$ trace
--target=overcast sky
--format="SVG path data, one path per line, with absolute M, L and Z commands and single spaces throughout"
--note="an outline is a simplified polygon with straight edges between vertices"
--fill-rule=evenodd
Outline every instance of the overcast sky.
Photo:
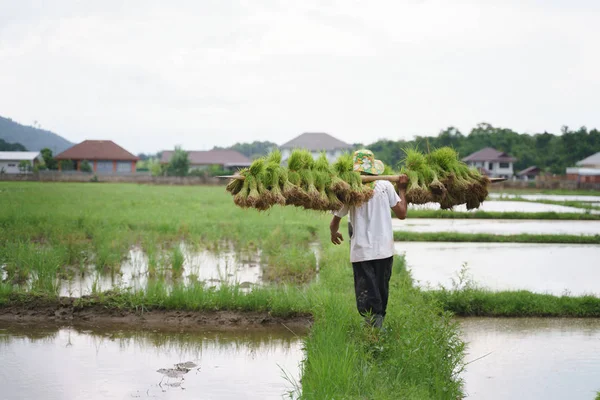
M 396 139 L 435 134 L 451 124 L 466 132 L 481 121 L 525 132 L 558 131 L 562 125 L 600 127 L 600 0 L 436 0 L 411 1 L 321 0 L 271 1 L 191 0 L 187 1 L 111 0 L 0 0 L 0 115 L 30 126 L 34 121 L 72 141 L 88 139 L 111 139 L 133 152 L 153 152 L 179 145 L 189 150 L 201 150 L 242 141 L 269 140 L 280 144 L 306 131 L 324 131 L 346 141 L 369 143 L 381 138 Z

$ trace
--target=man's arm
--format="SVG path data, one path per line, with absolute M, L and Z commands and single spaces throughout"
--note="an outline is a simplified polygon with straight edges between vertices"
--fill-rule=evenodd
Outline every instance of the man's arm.
M 339 226 L 341 219 L 340 217 L 334 215 L 330 224 L 331 240 L 333 244 L 338 245 L 342 243 L 343 239 L 342 235 L 339 232 Z
M 398 219 L 404 220 L 406 218 L 407 212 L 406 191 L 407 183 L 406 179 L 398 182 L 397 184 L 398 194 L 401 201 L 391 208 Z

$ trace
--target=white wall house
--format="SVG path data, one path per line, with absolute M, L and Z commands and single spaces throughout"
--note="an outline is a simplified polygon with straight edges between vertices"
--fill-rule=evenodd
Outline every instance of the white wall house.
M 289 157 L 291 153 L 294 149 L 305 149 L 310 151 L 315 159 L 321 155 L 322 151 L 326 153 L 329 162 L 334 162 L 341 154 L 352 151 L 352 145 L 344 142 L 326 133 L 304 133 L 299 136 L 287 142 L 280 146 L 280 150 L 282 154 L 282 160 L 285 162 Z
M 478 151 L 462 159 L 467 165 L 478 168 L 491 177 L 502 177 L 509 178 L 514 175 L 513 165 L 516 159 L 501 151 L 489 147 Z
M 0 152 L 0 173 L 10 174 L 31 173 L 31 171 L 22 171 L 19 166 L 22 161 L 27 161 L 31 164 L 31 168 L 42 161 L 41 153 L 37 152 Z

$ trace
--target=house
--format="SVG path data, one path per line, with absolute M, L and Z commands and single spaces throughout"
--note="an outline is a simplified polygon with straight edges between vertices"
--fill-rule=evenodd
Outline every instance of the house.
M 5 152 L 0 152 L 0 173 L 12 174 L 27 173 L 31 172 L 32 168 L 43 161 L 40 152 L 32 152 L 9 151 Z M 31 167 L 26 169 L 21 168 L 24 163 L 27 163 Z
M 80 172 L 82 161 L 88 161 L 94 173 L 100 174 L 129 173 L 135 173 L 138 157 L 129 152 L 110 140 L 86 140 L 73 146 L 54 157 L 59 163 L 59 169 L 62 169 L 61 161 L 67 160 L 72 162 L 72 169 Z
M 541 173 L 541 171 L 538 167 L 534 166 L 531 166 L 521 171 L 516 174 L 519 179 L 526 181 L 535 180 L 537 176 Z
M 517 160 L 506 153 L 489 147 L 487 147 L 469 155 L 461 160 L 470 166 L 489 171 L 489 177 L 501 177 L 508 178 L 513 176 L 513 163 L 517 161 Z
M 572 180 L 583 183 L 600 183 L 600 151 L 576 163 L 577 167 L 567 168 L 566 172 L 568 180 Z
M 280 146 L 283 161 L 287 160 L 294 149 L 305 149 L 310 151 L 315 159 L 323 152 L 325 152 L 329 161 L 332 162 L 344 153 L 352 150 L 353 146 L 338 139 L 326 133 L 304 133 L 299 136 L 287 142 Z
M 233 171 L 237 169 L 250 166 L 252 162 L 249 158 L 235 150 L 210 150 L 206 151 L 187 151 L 190 162 L 190 171 L 195 169 L 199 170 L 206 169 L 213 165 L 217 165 L 221 167 L 225 170 Z M 174 151 L 162 151 L 161 164 L 168 164 L 170 161 Z

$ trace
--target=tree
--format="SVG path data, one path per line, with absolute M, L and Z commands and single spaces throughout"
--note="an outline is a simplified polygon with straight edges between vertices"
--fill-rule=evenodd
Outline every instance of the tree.
M 167 168 L 167 174 L 170 176 L 187 176 L 189 172 L 190 166 L 190 162 L 189 157 L 187 152 L 183 150 L 178 146 L 176 146 L 173 154 Z
M 19 162 L 19 166 L 18 166 L 20 173 L 30 173 L 32 170 L 32 166 L 31 161 L 27 160 L 22 160 Z
M 60 167 L 61 171 L 69 171 L 74 170 L 73 163 L 73 161 L 71 160 L 61 160 L 60 163 Z
M 53 154 L 51 150 L 49 148 L 45 148 L 41 150 L 41 154 L 45 164 L 46 168 L 50 170 L 54 170 L 58 169 L 58 162 L 53 158 Z
M 87 160 L 85 160 L 81 162 L 80 167 L 80 171 L 82 172 L 89 173 L 93 172 L 92 166 L 90 164 Z
M 9 143 L 2 139 L 0 139 L 0 151 L 27 151 L 27 150 L 24 146 L 19 143 Z

